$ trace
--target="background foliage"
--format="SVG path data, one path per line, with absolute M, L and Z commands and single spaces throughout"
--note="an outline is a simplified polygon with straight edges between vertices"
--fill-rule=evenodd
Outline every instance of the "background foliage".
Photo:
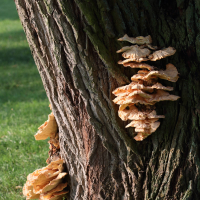
M 39 74 L 35 65 L 25 37 L 25 35 L 18 17 L 14 1 L 12 0 L 1 0 L 0 13 L 0 94 L 0 103 L 1 107 L 0 112 L 0 189 L 0 200 L 16 200 L 25 199 L 22 194 L 22 188 L 26 180 L 27 175 L 36 169 L 46 166 L 45 162 L 48 156 L 48 146 L 47 141 L 35 141 L 34 135 L 38 128 L 47 118 L 47 116 L 50 112 L 48 105 L 49 103 L 44 90 Z

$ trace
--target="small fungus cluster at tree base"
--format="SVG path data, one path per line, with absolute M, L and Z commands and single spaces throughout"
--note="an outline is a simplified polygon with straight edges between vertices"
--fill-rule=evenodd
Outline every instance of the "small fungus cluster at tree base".
M 177 51 L 172 47 L 170 47 L 159 50 L 156 46 L 151 46 L 152 40 L 150 35 L 146 37 L 141 36 L 134 38 L 128 37 L 126 34 L 124 37 L 117 39 L 120 41 L 127 41 L 135 45 L 130 46 L 126 46 L 116 52 L 118 53 L 125 52 L 121 55 L 126 59 L 122 61 L 119 61 L 118 64 L 123 64 L 124 68 L 128 66 L 132 68 L 142 68 L 137 73 L 131 77 L 132 82 L 128 85 L 123 86 L 118 88 L 113 91 L 113 95 L 118 96 L 112 101 L 119 105 L 119 109 L 118 114 L 123 121 L 132 120 L 126 127 L 135 127 L 135 132 L 138 134 L 133 138 L 137 141 L 141 141 L 157 130 L 160 125 L 159 118 L 165 118 L 165 115 L 157 115 L 155 109 L 155 103 L 168 100 L 174 101 L 181 97 L 175 95 L 171 95 L 168 91 L 172 91 L 174 88 L 165 86 L 158 82 L 159 78 L 174 82 L 178 81 L 178 72 L 175 66 L 170 63 L 166 65 L 166 70 L 160 70 L 155 67 L 141 62 L 146 61 L 155 61 L 172 55 Z
M 67 184 L 64 180 L 67 174 L 64 170 L 63 161 L 60 157 L 60 150 L 58 134 L 58 129 L 56 121 L 54 116 L 52 112 L 48 117 L 48 120 L 42 125 L 37 129 L 39 129 L 35 136 L 36 141 L 37 140 L 44 140 L 50 137 L 50 140 L 48 141 L 50 150 L 49 153 L 49 157 L 46 161 L 48 165 L 47 166 L 40 169 L 35 170 L 34 172 L 28 175 L 26 183 L 23 188 L 23 193 L 27 200 L 31 199 L 50 200 L 61 200 L 65 196 L 68 191 L 66 191 Z

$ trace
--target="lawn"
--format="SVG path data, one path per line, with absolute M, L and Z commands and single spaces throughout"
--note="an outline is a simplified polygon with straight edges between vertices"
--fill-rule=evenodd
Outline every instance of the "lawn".
M 34 62 L 20 22 L 17 13 L 14 2 L 13 0 L 1 0 L 0 7 L 0 73 L 0 103 L 1 107 L 0 112 L 0 189 L 0 200 L 16 200 L 25 199 L 22 194 L 22 188 L 26 180 L 27 175 L 37 169 L 46 166 L 45 162 L 48 157 L 48 146 L 47 141 L 35 141 L 34 135 L 37 131 L 37 127 L 47 120 L 47 116 L 50 112 L 48 105 L 49 105 L 40 77 Z

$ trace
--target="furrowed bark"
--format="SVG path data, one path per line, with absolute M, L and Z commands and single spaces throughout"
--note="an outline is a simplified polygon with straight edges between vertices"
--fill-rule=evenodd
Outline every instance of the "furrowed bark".
M 200 176 L 199 143 L 200 139 L 199 124 L 200 107 L 199 74 L 198 66 L 200 62 L 200 28 L 199 24 L 200 6 L 199 0 L 171 1 L 146 0 L 124 1 L 119 0 L 113 1 L 100 0 L 94 1 L 82 0 L 72 0 L 68 1 L 60 0 L 15 0 L 16 6 L 34 58 L 43 82 L 48 97 L 52 106 L 55 117 L 59 127 L 61 154 L 66 163 L 69 174 L 68 178 L 69 184 L 69 199 L 120 199 L 135 200 L 184 199 L 198 199 L 200 192 Z M 157 113 L 166 115 L 158 130 L 142 142 L 136 142 L 133 138 L 133 129 L 125 129 L 126 122 L 122 122 L 117 115 L 117 106 L 112 103 L 113 96 L 111 92 L 118 86 L 127 84 L 135 71 L 126 69 L 116 64 L 120 57 L 115 52 L 126 43 L 120 43 L 116 40 L 126 33 L 130 36 L 151 35 L 155 45 L 166 47 L 171 46 L 177 48 L 177 53 L 170 58 L 154 63 L 159 68 L 170 62 L 176 66 L 180 74 L 179 82 L 170 84 L 175 88 L 173 93 L 182 98 L 177 102 L 162 102 L 157 104 Z M 162 81 L 166 86 L 170 83 Z

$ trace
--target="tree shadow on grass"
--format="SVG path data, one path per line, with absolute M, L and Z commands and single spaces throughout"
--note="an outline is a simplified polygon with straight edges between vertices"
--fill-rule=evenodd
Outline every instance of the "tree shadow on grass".
M 15 4 L 13 0 L 1 0 L 0 7 L 0 20 L 7 20 L 5 19 L 13 20 L 17 20 L 19 19 L 16 8 Z
M 8 40 L 13 42 L 17 41 L 18 42 L 25 41 L 26 39 L 25 33 L 24 32 L 22 28 L 21 30 L 11 31 L 13 30 L 8 31 L 8 30 L 5 32 L 0 33 L 0 36 L 1 40 Z
M 29 47 L 19 47 L 21 48 L 16 47 L 6 48 L 4 49 L 0 47 L 0 68 L 15 64 L 17 64 L 19 65 L 23 63 L 32 64 L 34 63 Z

